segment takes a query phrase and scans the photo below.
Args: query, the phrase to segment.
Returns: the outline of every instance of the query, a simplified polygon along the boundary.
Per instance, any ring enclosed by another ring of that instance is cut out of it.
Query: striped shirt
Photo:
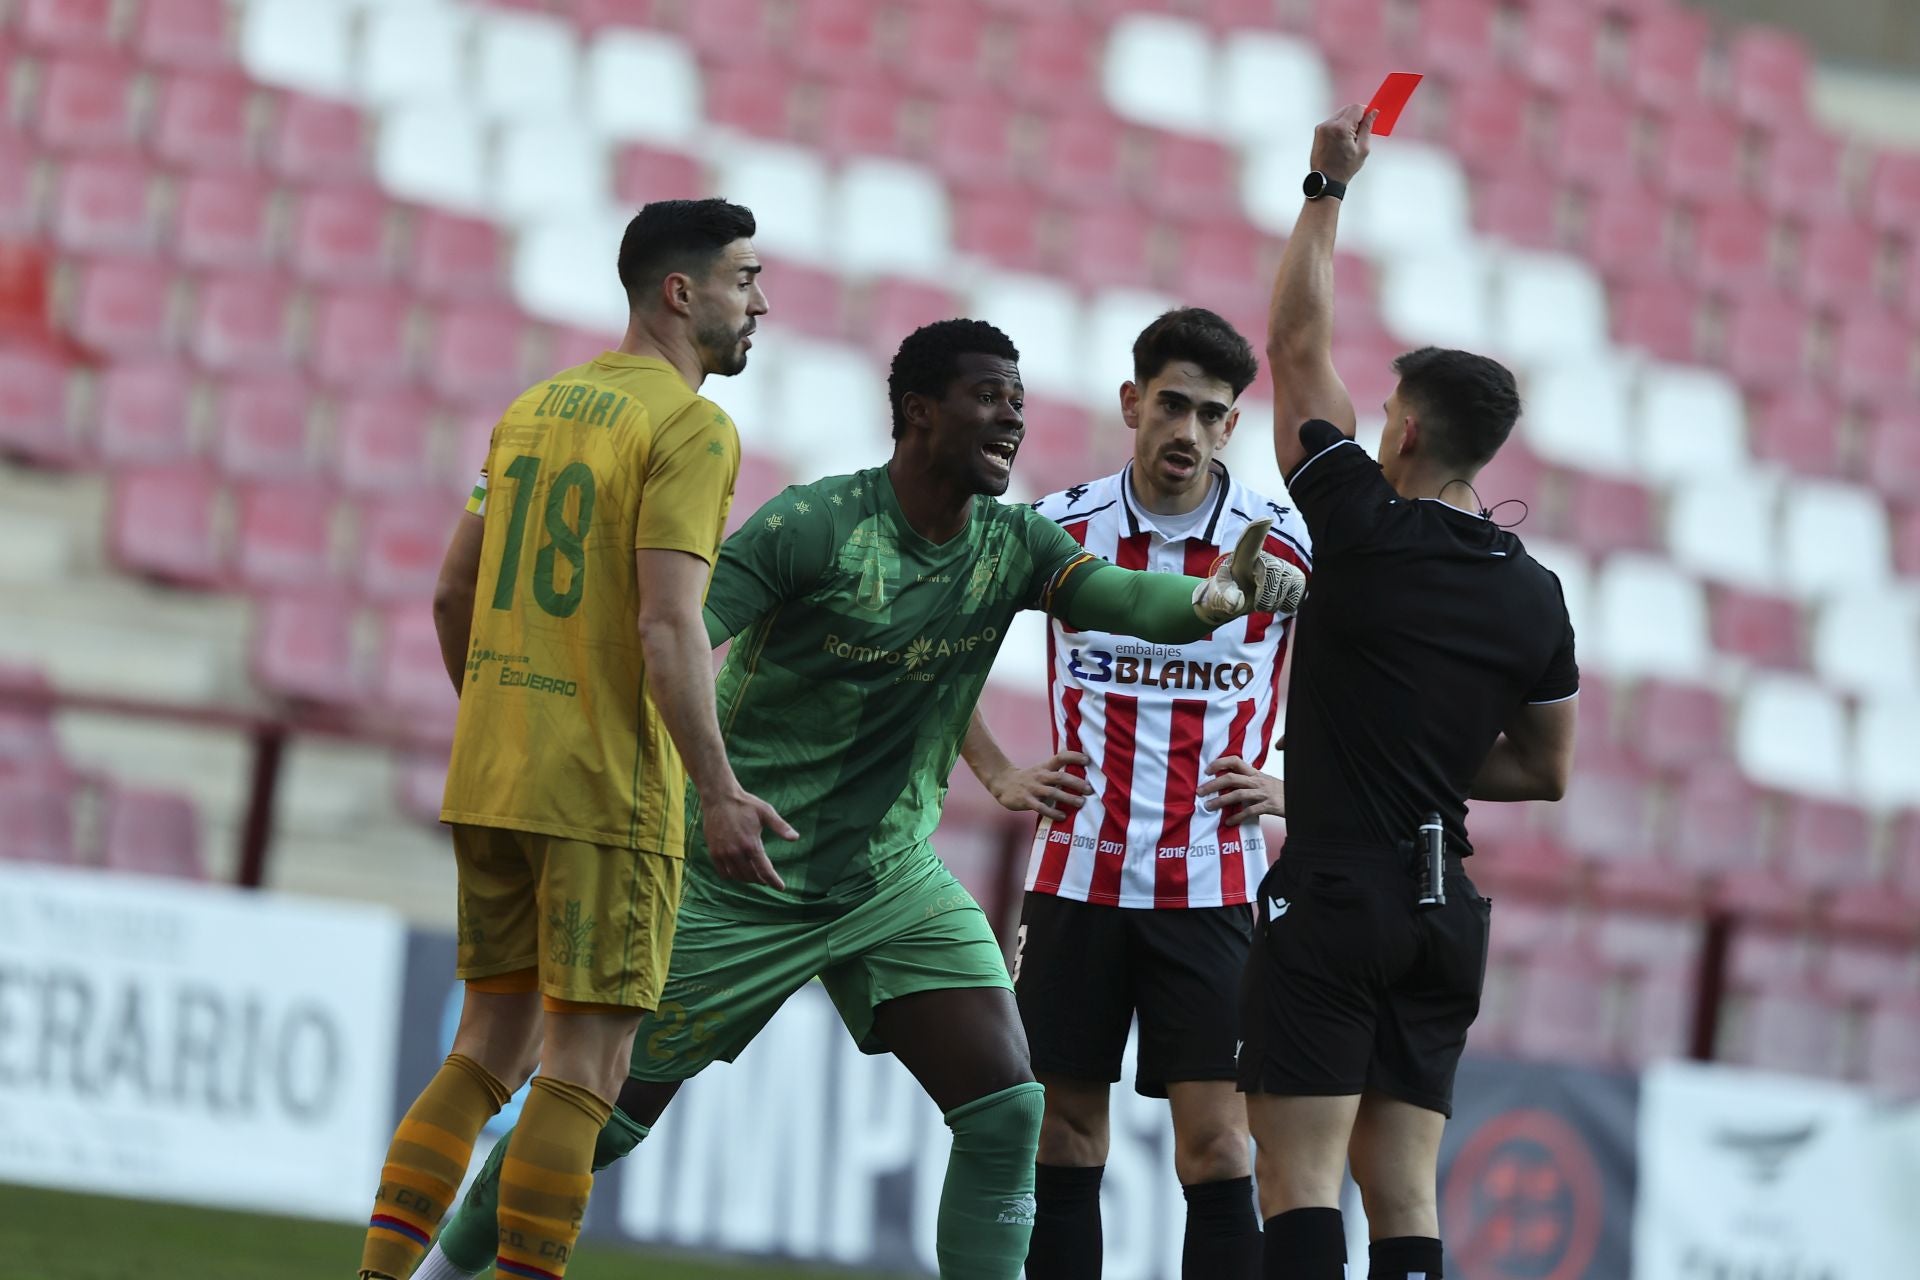
[[[1212,907],[1247,903],[1266,868],[1266,848],[1258,821],[1228,826],[1196,796],[1208,763],[1233,754],[1260,768],[1273,738],[1279,706],[1278,683],[1293,620],[1255,613],[1186,646],[1157,645],[1105,632],[1071,630],[1057,619],[1050,623],[1048,667],[1055,749],[1081,751],[1092,761],[1081,773],[1094,790],[1068,821],[1039,820],[1026,881],[1027,890],[1104,905],[1144,908]],[[1240,484],[1216,460],[1213,486],[1198,511],[1166,517],[1143,510],[1130,487],[1130,466],[1117,474],[1049,495],[1034,505],[1086,548],[1122,567],[1203,576],[1250,522],[1266,517],[1275,521],[1265,549],[1310,572],[1310,541],[1299,513]]]

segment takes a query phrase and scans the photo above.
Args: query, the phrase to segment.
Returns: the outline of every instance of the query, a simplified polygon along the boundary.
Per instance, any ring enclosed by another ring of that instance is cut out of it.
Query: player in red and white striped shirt
[[[1261,771],[1277,720],[1278,684],[1292,618],[1257,613],[1186,646],[1159,646],[1054,621],[1048,637],[1056,756],[1026,771],[1008,763],[977,714],[964,751],[969,764],[1004,805],[1039,811],[1013,976],[1037,1076],[1048,1088],[1036,1180],[1037,1215],[1027,1265],[1028,1280],[1090,1280],[1101,1273],[1099,1186],[1107,1152],[1107,1110],[1133,1017],[1140,1017],[1137,1091],[1171,1099],[1177,1168],[1189,1205],[1183,1271],[1188,1280],[1258,1276],[1261,1238],[1251,1192],[1245,1107],[1235,1088],[1238,986],[1251,936],[1251,896],[1267,866],[1259,817],[1282,813],[1280,782]],[[1124,567],[1204,575],[1249,523],[1272,520],[1266,550],[1310,572],[1305,524],[1288,506],[1237,483],[1214,457],[1235,429],[1237,399],[1258,373],[1248,342],[1213,312],[1190,307],[1165,314],[1142,332],[1134,347],[1135,378],[1120,389],[1123,418],[1135,433],[1134,461],[1120,472],[1051,494],[1035,505],[1093,552]]]

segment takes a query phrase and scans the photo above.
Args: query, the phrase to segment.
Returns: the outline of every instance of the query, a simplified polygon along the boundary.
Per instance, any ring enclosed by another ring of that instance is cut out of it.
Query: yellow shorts
[[[536,968],[542,993],[561,1000],[645,1010],[655,1009],[667,973],[683,879],[683,858],[609,847],[516,830],[455,824],[452,829],[458,876],[458,978],[479,979]]]

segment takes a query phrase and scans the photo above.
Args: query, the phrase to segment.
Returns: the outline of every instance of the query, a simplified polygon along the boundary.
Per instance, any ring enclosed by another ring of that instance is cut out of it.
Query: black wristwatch
[[[1309,172],[1303,183],[1303,190],[1307,199],[1312,200],[1326,196],[1342,200],[1347,190],[1347,184],[1332,179],[1318,170]]]

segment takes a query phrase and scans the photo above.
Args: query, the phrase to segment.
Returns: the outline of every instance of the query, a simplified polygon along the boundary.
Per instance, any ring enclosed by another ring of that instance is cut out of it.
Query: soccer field
[[[95,1197],[33,1188],[0,1185],[0,1275],[15,1280],[346,1280],[358,1260],[362,1232],[353,1226]],[[568,1271],[569,1280],[816,1280],[886,1280],[869,1272],[850,1273],[788,1267],[777,1264],[691,1262],[668,1256],[589,1247],[583,1247]]]

